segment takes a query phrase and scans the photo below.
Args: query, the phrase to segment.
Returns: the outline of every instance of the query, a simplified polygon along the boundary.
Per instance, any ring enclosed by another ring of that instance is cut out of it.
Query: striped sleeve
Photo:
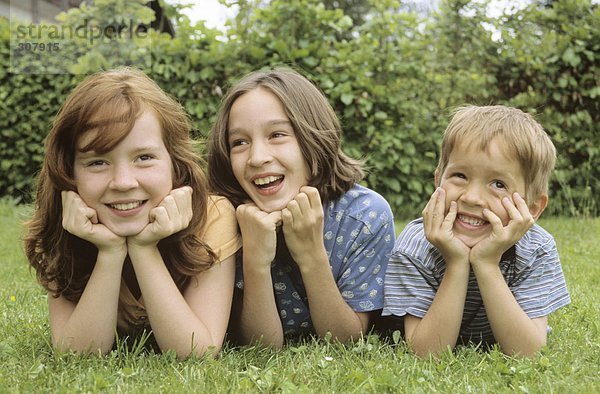
[[[425,316],[435,296],[439,284],[435,272],[435,255],[431,253],[432,248],[428,247],[429,243],[424,237],[422,220],[418,219],[409,223],[398,238],[388,265],[384,283],[384,308],[382,312],[383,316],[393,315],[402,316],[409,314],[421,318]]]
[[[555,242],[551,235],[538,226],[528,232],[526,242],[518,242],[517,247],[517,265],[524,264],[529,265],[521,280],[510,288],[514,296],[525,313],[531,318],[546,316],[558,309],[570,303],[570,299]]]

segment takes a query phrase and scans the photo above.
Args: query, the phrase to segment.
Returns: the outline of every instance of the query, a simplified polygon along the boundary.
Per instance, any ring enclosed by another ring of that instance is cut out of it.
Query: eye
[[[505,186],[504,182],[497,180],[496,180],[492,182],[492,184],[495,188],[504,190],[505,188],[506,190],[506,184]]]
[[[249,143],[246,140],[242,139],[235,139],[229,143],[230,149],[235,147],[245,145]]]
[[[138,160],[142,161],[146,161],[150,160],[154,158],[154,156],[149,154],[143,154],[138,157]]]
[[[457,173],[452,173],[451,177],[453,177],[461,179],[465,179],[467,178],[465,174],[464,173],[456,172]]]
[[[103,160],[92,160],[85,163],[86,168],[87,167],[98,167],[103,165],[107,163]]]

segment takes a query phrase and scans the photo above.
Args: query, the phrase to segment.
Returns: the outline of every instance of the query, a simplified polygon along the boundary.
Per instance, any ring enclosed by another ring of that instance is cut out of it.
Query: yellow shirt
[[[218,263],[237,252],[242,246],[241,236],[239,235],[238,226],[235,216],[235,210],[231,203],[226,198],[218,196],[210,195],[207,210],[207,219],[204,232],[200,234],[200,238],[210,247],[216,255]],[[134,325],[137,328],[141,328],[147,325],[147,313],[143,302],[143,298],[136,299],[122,278],[121,282],[120,299],[118,315],[118,326],[120,331],[129,332]]]

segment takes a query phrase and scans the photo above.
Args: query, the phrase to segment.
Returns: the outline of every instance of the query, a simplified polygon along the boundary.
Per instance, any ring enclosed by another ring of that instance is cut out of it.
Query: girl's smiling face
[[[490,143],[486,150],[481,150],[466,142],[458,143],[450,154],[448,163],[442,174],[436,174],[436,181],[446,192],[446,205],[445,212],[448,212],[451,201],[456,201],[458,211],[453,227],[453,233],[470,248],[489,235],[492,229],[491,225],[482,213],[483,209],[487,208],[500,218],[505,227],[511,218],[501,202],[502,198],[507,197],[514,203],[512,194],[517,192],[524,197],[526,190],[524,177],[520,165],[515,158],[511,157],[500,140],[496,137]]]
[[[271,212],[283,209],[298,193],[301,187],[307,185],[310,173],[306,161],[302,155],[293,127],[279,99],[267,89],[259,87],[238,97],[231,107],[228,124],[228,139],[232,169],[235,178],[254,203],[265,212]]]
[[[139,234],[149,222],[149,212],[155,207],[169,194],[173,186],[172,176],[173,172],[171,158],[163,142],[161,126],[153,112],[146,110],[136,121],[132,129],[122,141],[111,150],[105,153],[100,153],[93,151],[82,152],[82,148],[95,138],[97,131],[92,130],[80,136],[77,142],[74,164],[74,177],[78,193],[85,203],[97,212],[98,220],[117,235],[126,237]]]

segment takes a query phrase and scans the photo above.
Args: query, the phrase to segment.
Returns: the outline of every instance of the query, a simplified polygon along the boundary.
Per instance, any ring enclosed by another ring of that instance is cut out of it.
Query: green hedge
[[[552,2],[552,7],[531,7],[492,21],[485,16],[482,6],[459,0],[441,2],[439,11],[425,19],[417,14],[396,9],[396,0],[370,1],[371,17],[358,26],[341,10],[329,10],[314,0],[274,1],[259,7],[252,1],[243,2],[236,18],[232,20],[226,37],[200,23],[193,25],[175,9],[167,7],[178,31],[175,38],[150,30],[151,46],[142,45],[121,56],[149,53],[151,57],[145,71],[184,105],[194,121],[194,136],[202,138],[208,131],[224,92],[233,81],[252,69],[287,64],[304,72],[325,92],[343,122],[346,153],[365,158],[369,169],[366,183],[388,198],[397,217],[417,216],[433,189],[433,176],[441,134],[452,108],[465,103],[513,105],[535,114],[556,143],[559,153],[558,167],[551,184],[549,214],[598,215],[599,163],[600,84],[598,79],[600,14],[597,6],[586,0]],[[119,65],[123,58],[102,54],[102,48],[94,47],[76,65],[77,74],[9,74],[10,45],[9,22],[0,18],[0,105],[0,193],[29,202],[33,183],[43,157],[42,142],[64,97],[84,74]],[[122,7],[131,7],[132,15],[147,18],[137,2],[118,0],[71,11],[63,16],[64,24],[93,17],[104,23],[123,22]],[[482,21],[493,27],[500,39],[492,39],[492,32],[483,28]]]

